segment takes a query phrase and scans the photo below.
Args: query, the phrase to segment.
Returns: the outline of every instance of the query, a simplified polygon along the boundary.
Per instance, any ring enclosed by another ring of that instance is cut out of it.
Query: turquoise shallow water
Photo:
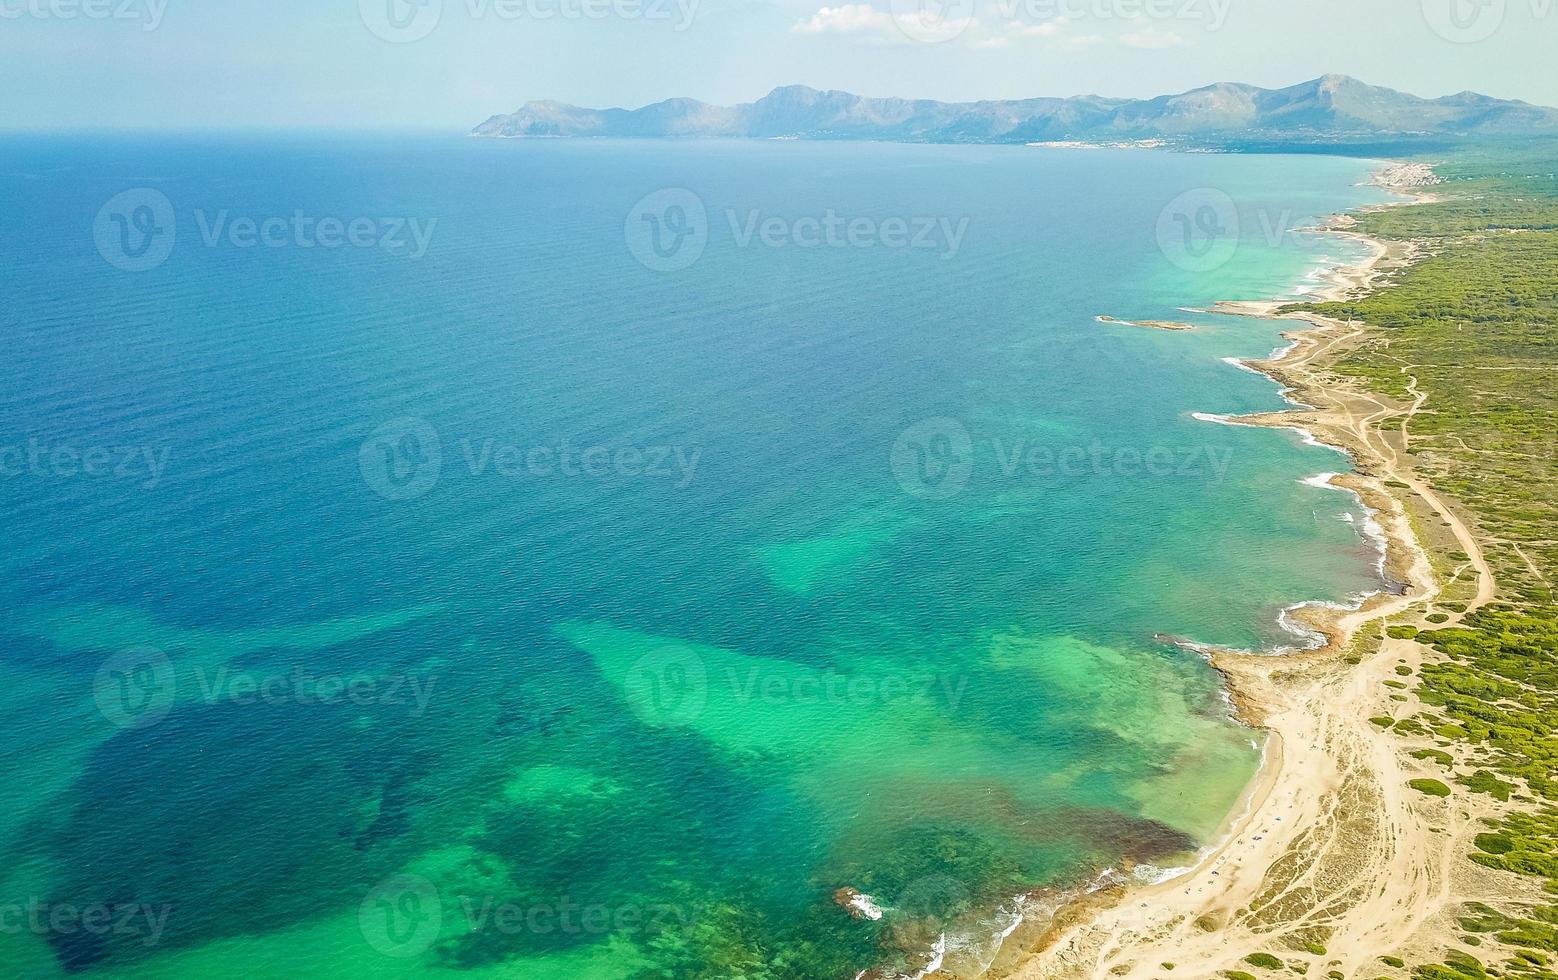
[[[1289,434],[1210,425],[1190,416],[1280,406],[1273,384],[1221,361],[1279,346],[1272,324],[1177,310],[1290,291],[1347,244],[1279,230],[1370,200],[1363,162],[1334,159],[851,144],[526,142],[300,137],[0,141],[0,252],[9,280],[0,319],[13,367],[0,399],[0,616],[8,805],[0,815],[0,971],[12,976],[467,975],[586,978],[912,976],[936,948],[949,975],[977,974],[1023,893],[1082,885],[1107,866],[1181,864],[1215,835],[1259,759],[1253,735],[1230,722],[1212,671],[1156,634],[1256,648],[1288,642],[1276,614],[1299,600],[1341,600],[1377,585],[1353,499],[1302,481],[1346,462]],[[364,220],[361,247],[322,247],[319,219]],[[1174,333],[1095,322],[1097,316],[1194,320],[1199,330]],[[852,919],[834,900],[845,886],[869,894],[883,917]],[[170,209],[122,207],[103,206],[134,187],[155,190]],[[1222,255],[1207,228],[1232,229],[1224,200],[1237,209],[1239,246]],[[175,230],[165,261],[141,246],[146,227]],[[282,219],[253,247],[232,221]],[[815,244],[837,217],[842,244]]]

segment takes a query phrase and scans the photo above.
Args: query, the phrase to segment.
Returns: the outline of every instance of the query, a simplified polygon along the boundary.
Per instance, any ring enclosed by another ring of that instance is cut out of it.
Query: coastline
[[[1431,602],[1440,586],[1412,525],[1414,514],[1436,514],[1450,527],[1480,576],[1474,609],[1492,597],[1493,579],[1469,530],[1429,488],[1404,472],[1397,451],[1376,428],[1383,421],[1409,417],[1423,404],[1395,405],[1336,383],[1324,374],[1324,359],[1364,334],[1363,326],[1306,313],[1278,313],[1293,301],[1335,301],[1370,291],[1385,272],[1409,265],[1420,253],[1416,243],[1390,243],[1355,232],[1356,218],[1339,214],[1318,230],[1360,241],[1370,250],[1364,262],[1328,272],[1329,284],[1308,298],[1218,303],[1214,312],[1296,321],[1286,347],[1261,360],[1227,359],[1231,365],[1273,378],[1292,408],[1243,416],[1197,416],[1216,423],[1290,429],[1349,455],[1356,469],[1347,475],[1326,475],[1326,484],[1358,495],[1382,542],[1381,577],[1401,589],[1381,589],[1350,607],[1303,602],[1287,609],[1295,629],[1318,637],[1314,647],[1257,653],[1184,645],[1206,656],[1224,679],[1238,720],[1267,735],[1261,766],[1216,839],[1193,867],[1166,880],[1100,889],[1061,909],[990,975],[1023,979],[1160,977],[1176,965],[1194,977],[1242,967],[1245,956],[1276,944],[1307,969],[1352,971],[1373,967],[1447,907],[1454,842],[1474,832],[1475,814],[1447,815],[1404,792],[1411,765],[1368,718],[1388,712],[1388,681],[1403,662],[1417,669],[1411,645],[1383,636],[1373,657],[1349,657],[1361,629]],[[1372,182],[1404,197],[1379,208],[1433,202],[1436,179],[1424,165],[1384,163]],[[1327,910],[1325,915],[1299,915],[1298,906]],[[1284,907],[1288,913],[1265,919],[1261,912]]]

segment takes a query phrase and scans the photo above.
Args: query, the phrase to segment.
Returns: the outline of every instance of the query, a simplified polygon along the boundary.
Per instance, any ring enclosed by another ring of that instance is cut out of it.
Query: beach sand
[[[1385,616],[1431,629],[1423,617],[1442,587],[1413,529],[1435,516],[1469,559],[1456,574],[1477,577],[1468,613],[1492,599],[1495,582],[1472,530],[1409,466],[1410,420],[1427,398],[1410,385],[1415,400],[1401,404],[1354,388],[1326,374],[1325,365],[1365,334],[1361,325],[1305,314],[1287,315],[1307,326],[1286,335],[1294,345],[1272,360],[1240,362],[1275,378],[1303,408],[1218,421],[1301,429],[1352,454],[1357,470],[1330,482],[1359,494],[1385,535],[1387,577],[1406,586],[1403,594],[1381,593],[1353,610],[1309,606],[1294,616],[1329,639],[1320,650],[1279,655],[1205,651],[1226,679],[1241,720],[1268,733],[1265,761],[1219,845],[1191,871],[1155,885],[1104,889],[1062,912],[1041,934],[1026,936],[1028,952],[997,963],[991,974],[1024,979],[1205,977],[1224,970],[1251,970],[1244,957],[1266,951],[1312,975],[1402,976],[1379,957],[1429,958],[1455,936],[1455,914],[1464,900],[1504,898],[1521,885],[1464,859],[1481,817],[1502,809],[1491,797],[1434,799],[1408,788],[1409,779],[1442,775],[1437,766],[1411,758],[1413,744],[1369,721],[1410,712],[1409,704],[1390,700],[1399,664],[1416,672],[1424,647],[1384,636],[1377,650],[1358,640],[1382,638]],[[1340,299],[1371,288],[1380,276],[1413,260],[1418,246],[1370,240],[1349,229],[1356,222],[1342,216],[1327,229],[1366,242],[1372,255],[1359,266],[1337,270],[1318,300]],[[1422,169],[1387,168],[1376,181],[1422,203]],[[1277,318],[1282,302],[1220,304],[1218,312]],[[1451,626],[1465,615],[1451,612]]]

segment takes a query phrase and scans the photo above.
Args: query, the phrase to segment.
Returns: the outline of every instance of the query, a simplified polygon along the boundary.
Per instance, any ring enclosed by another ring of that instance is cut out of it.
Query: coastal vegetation
[[[1410,969],[1415,980],[1459,980],[1496,976],[1554,980],[1558,948],[1558,605],[1552,582],[1558,571],[1558,302],[1558,146],[1544,145],[1464,151],[1435,164],[1445,181],[1443,200],[1415,207],[1382,209],[1364,216],[1358,230],[1375,237],[1414,242],[1421,258],[1368,295],[1344,302],[1289,307],[1371,325],[1368,339],[1331,365],[1332,372],[1405,402],[1426,394],[1424,410],[1413,415],[1409,433],[1394,432],[1420,476],[1457,501],[1479,538],[1498,584],[1497,600],[1465,613],[1477,583],[1466,553],[1447,550],[1436,556],[1445,586],[1426,622],[1445,626],[1421,631],[1407,624],[1390,624],[1388,634],[1426,647],[1415,693],[1422,710],[1387,726],[1394,734],[1435,744],[1410,755],[1441,766],[1461,793],[1488,795],[1502,806],[1475,840],[1471,861],[1486,868],[1539,879],[1549,899],[1465,904],[1460,917],[1461,944],[1478,950],[1479,959],[1461,949]],[[1411,788],[1438,798],[1456,793],[1444,780],[1412,779]],[[1404,969],[1407,961],[1390,957],[1386,965]]]

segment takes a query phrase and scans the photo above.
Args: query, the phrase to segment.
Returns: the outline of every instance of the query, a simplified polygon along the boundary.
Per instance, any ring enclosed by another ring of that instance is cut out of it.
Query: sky
[[[1467,90],[1558,106],[1558,0],[0,0],[0,130],[281,127],[430,128],[460,131],[531,100],[551,99],[594,107],[637,106],[679,95],[722,104],[754,100],[780,84],[803,84],[870,95],[963,100],[1090,94],[1142,98],[1229,80],[1279,87],[1334,72],[1429,97]]]

